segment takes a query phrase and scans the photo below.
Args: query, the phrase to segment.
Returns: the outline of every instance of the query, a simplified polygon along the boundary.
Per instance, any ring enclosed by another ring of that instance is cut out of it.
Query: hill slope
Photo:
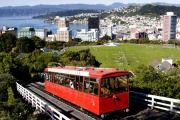
[[[166,12],[173,12],[178,16],[180,17],[180,7],[172,6],[157,5],[147,4],[149,5],[146,5],[142,6],[140,10],[139,9],[138,14],[143,15],[157,15],[157,16],[166,14]]]
[[[126,44],[122,44],[118,47],[104,47],[106,46],[100,47],[91,47],[89,46],[72,48],[69,50],[78,50],[85,49],[89,48],[91,52],[96,58],[100,63],[102,63],[100,67],[108,67],[124,69],[131,70],[135,70],[138,66],[142,64],[147,65],[151,65],[157,62],[161,61],[162,58],[171,58],[175,61],[174,62],[177,60],[180,60],[180,55],[179,57],[180,52],[179,49],[171,48],[163,48],[162,46],[158,45],[144,45]]]
[[[30,6],[26,6],[10,7],[12,6],[5,7],[1,7],[0,10],[0,14],[1,12],[0,16],[16,16],[20,15],[18,16],[27,15],[25,16],[32,15],[36,15],[45,14],[53,12],[68,10],[80,10],[78,9],[83,10],[105,10],[109,9],[118,8],[116,7],[120,8],[124,6],[125,6],[125,4],[119,3],[114,3],[116,4],[108,5],[109,6],[102,4],[96,4],[92,5],[86,4],[70,4],[54,5],[42,5]]]

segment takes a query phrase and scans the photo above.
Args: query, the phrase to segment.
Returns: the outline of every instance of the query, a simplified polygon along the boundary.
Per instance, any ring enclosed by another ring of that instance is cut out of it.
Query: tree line
[[[149,15],[158,16],[159,17],[161,15],[165,15],[167,11],[168,13],[170,11],[175,13],[175,16],[176,14],[179,18],[180,14],[180,7],[172,6],[157,5],[148,4],[143,6],[140,8],[141,9],[137,11],[137,14],[144,15]]]
[[[28,37],[17,38],[11,34],[7,33],[0,35],[0,119],[12,120],[34,120],[49,119],[48,116],[41,113],[39,114],[34,114],[35,109],[25,102],[17,92],[16,89],[15,82],[19,82],[22,84],[27,84],[30,82],[41,80],[41,79],[38,75],[39,72],[43,72],[44,68],[51,66],[68,65],[90,66],[94,66],[98,67],[100,64],[90,52],[90,50],[83,50],[79,52],[73,52],[69,51],[61,55],[51,52],[44,52],[40,50],[42,48],[46,46],[50,46],[53,48],[58,48],[58,44],[62,45],[61,43],[51,46],[51,43],[47,43],[43,41],[37,37],[27,38]]]

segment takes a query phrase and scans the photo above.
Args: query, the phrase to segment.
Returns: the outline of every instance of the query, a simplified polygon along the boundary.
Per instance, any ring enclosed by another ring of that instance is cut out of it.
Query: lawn
[[[132,70],[132,71],[138,66],[141,64],[150,65],[157,62],[157,61],[161,61],[162,58],[172,58],[174,61],[179,60],[180,60],[180,49],[172,48],[165,48],[159,45],[145,45],[127,44],[121,44],[121,45],[117,47],[101,46],[94,46],[76,47],[71,48],[68,50],[75,50],[75,51],[89,48],[92,54],[95,56],[98,61],[102,63],[100,67],[110,67],[123,69]]]

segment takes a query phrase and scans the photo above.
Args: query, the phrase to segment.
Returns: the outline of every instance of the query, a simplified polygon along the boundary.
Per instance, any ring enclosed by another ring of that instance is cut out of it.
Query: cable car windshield
[[[101,82],[101,96],[103,96],[110,95],[110,94],[119,92],[128,91],[128,76],[117,76],[119,77],[115,76],[117,77],[107,78],[103,78]]]

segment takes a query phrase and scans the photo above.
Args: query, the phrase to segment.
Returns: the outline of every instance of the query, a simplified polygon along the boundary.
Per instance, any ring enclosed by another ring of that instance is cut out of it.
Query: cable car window
[[[65,74],[64,73],[63,78],[64,76],[63,83],[62,85],[68,87],[70,87],[70,82],[69,75]]]
[[[69,79],[68,77],[69,81],[69,87],[73,89],[77,88],[76,87],[76,83],[75,78],[77,78],[73,75],[69,75]]]
[[[51,82],[51,75],[52,74],[48,73],[47,72],[46,79]]]
[[[62,74],[57,74],[59,73],[55,74],[56,83],[62,85],[63,83],[63,78]]]
[[[98,95],[98,83],[94,82],[90,82],[90,93],[96,95]]]
[[[93,78],[88,79],[90,78],[85,78],[84,85],[84,92],[89,93],[94,95],[98,95],[98,83],[96,79],[91,79]]]
[[[54,83],[56,83],[55,78],[55,73],[51,73],[51,81]]]
[[[84,92],[89,93],[90,83],[90,78],[85,77],[84,84]]]
[[[47,73],[45,73],[45,80],[48,80],[49,82],[49,74]]]
[[[59,74],[57,73],[53,73],[53,75],[54,83],[59,84]]]
[[[128,90],[128,86],[127,81],[128,83],[127,78],[129,77],[125,76],[117,76],[119,77],[106,78],[102,79],[101,88],[101,96],[105,96],[111,94],[111,93],[115,93],[119,92],[126,91]]]
[[[79,90],[82,91],[83,87],[83,77],[81,75],[79,78]]]
[[[49,73],[49,78],[50,82],[54,82],[53,79],[53,75],[52,74],[54,73]]]
[[[89,93],[90,84],[89,81],[84,81],[84,92]]]

